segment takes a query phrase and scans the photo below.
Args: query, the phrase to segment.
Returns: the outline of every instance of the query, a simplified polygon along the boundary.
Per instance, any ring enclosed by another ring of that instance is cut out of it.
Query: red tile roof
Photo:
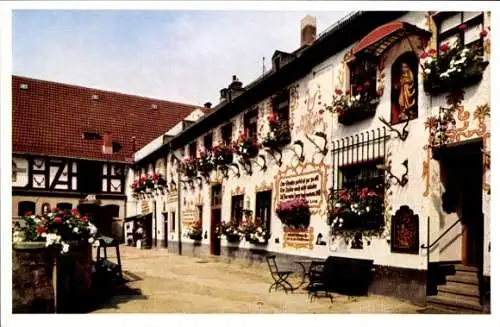
[[[168,101],[118,93],[17,76],[12,77],[12,119],[12,131],[13,153],[23,153],[110,161],[131,162],[133,154],[132,136],[136,138],[136,151],[171,128],[194,110],[201,107]],[[103,140],[85,140],[82,136],[82,132],[96,132],[102,135],[106,132],[111,134],[112,141],[120,143],[121,150],[112,154],[104,154],[102,150]],[[21,84],[28,84],[27,90],[21,90]],[[97,101],[92,99],[92,95],[98,95]]]

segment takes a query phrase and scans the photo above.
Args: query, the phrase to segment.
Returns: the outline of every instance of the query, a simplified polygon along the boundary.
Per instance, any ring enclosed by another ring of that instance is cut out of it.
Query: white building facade
[[[162,173],[166,181],[164,190],[132,197],[132,188],[128,189],[127,212],[131,215],[152,213],[152,246],[165,246],[177,253],[181,244],[183,254],[206,253],[251,259],[262,253],[276,253],[283,258],[299,257],[324,258],[331,256],[373,260],[374,270],[370,291],[409,299],[417,303],[426,303],[439,287],[435,276],[451,267],[473,267],[479,281],[479,305],[484,312],[488,306],[490,266],[489,151],[490,123],[489,110],[490,96],[489,35],[490,17],[488,12],[356,12],[316,38],[315,20],[309,17],[303,21],[301,47],[292,54],[277,51],[273,57],[273,70],[244,88],[235,77],[228,88],[221,90],[221,101],[210,114],[194,114],[186,120],[195,122],[167,132],[168,139],[140,150],[136,157],[136,169],[127,176],[129,185],[142,174]],[[184,158],[197,156],[217,145],[236,141],[242,132],[264,144],[271,125],[268,118],[274,114],[278,120],[287,120],[291,137],[278,146],[261,146],[255,156],[245,160],[235,153],[231,165],[189,178],[180,167]],[[343,191],[366,189],[377,194],[383,203],[381,214],[366,221],[348,222],[336,211]],[[256,217],[264,230],[268,230],[270,236],[265,244],[253,244],[243,238],[238,242],[229,242],[217,234],[221,222],[235,221],[242,225],[246,219],[254,221]],[[309,225],[299,228],[284,226],[275,212],[281,200],[305,197],[311,212]],[[441,66],[437,79],[432,76],[432,58],[444,58],[453,51],[467,59],[454,59],[455,69],[468,69],[460,65],[469,60],[468,51],[482,54],[478,70],[461,79]],[[193,241],[185,233],[198,220],[202,233],[201,240]],[[456,39],[468,50],[453,49]]]

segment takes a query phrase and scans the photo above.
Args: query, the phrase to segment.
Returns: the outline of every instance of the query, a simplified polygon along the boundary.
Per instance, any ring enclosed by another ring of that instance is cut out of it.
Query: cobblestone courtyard
[[[310,302],[305,289],[286,294],[282,291],[268,293],[271,278],[266,265],[250,265],[243,261],[234,261],[230,263],[224,258],[197,258],[169,254],[166,249],[140,250],[126,246],[121,246],[122,263],[126,278],[131,281],[115,295],[102,305],[93,313],[416,313],[422,308],[392,298],[374,295],[366,297],[351,297],[335,294],[332,304],[328,298],[319,298]]]

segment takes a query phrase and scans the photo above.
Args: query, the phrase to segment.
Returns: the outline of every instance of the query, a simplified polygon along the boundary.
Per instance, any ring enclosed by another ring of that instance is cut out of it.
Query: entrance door
[[[222,194],[222,184],[214,184],[211,189],[211,213],[210,236],[210,249],[212,255],[220,255],[221,249],[221,244],[220,239],[217,233],[217,228],[221,222],[221,216]]]
[[[478,266],[482,264],[483,230],[484,223],[482,209],[483,167],[482,142],[475,142],[450,148],[446,150],[446,154],[443,159],[445,166],[445,171],[448,176],[447,189],[450,195],[448,203],[451,203],[451,212],[455,212],[460,219],[462,227],[462,241],[461,252],[462,264],[472,266]]]
[[[462,170],[461,174],[462,178],[462,190],[461,213],[463,231],[462,246],[462,262],[464,265],[477,266],[482,263],[483,233],[484,218],[482,210],[482,192],[483,170],[482,154],[479,143],[474,147],[467,151],[464,151],[460,165]]]

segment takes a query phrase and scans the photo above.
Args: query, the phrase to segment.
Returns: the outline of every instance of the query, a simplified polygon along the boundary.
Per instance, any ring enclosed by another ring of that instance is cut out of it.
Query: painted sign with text
[[[312,249],[313,247],[313,240],[314,238],[313,227],[306,228],[296,229],[285,227],[284,230],[284,238],[283,247],[301,248],[305,248]]]
[[[311,209],[311,213],[318,213],[320,208],[326,203],[327,191],[326,166],[322,164],[318,165],[310,163],[296,167],[288,167],[282,172],[277,174],[275,184],[275,202],[276,206],[282,201],[288,200],[301,197],[305,199]]]

